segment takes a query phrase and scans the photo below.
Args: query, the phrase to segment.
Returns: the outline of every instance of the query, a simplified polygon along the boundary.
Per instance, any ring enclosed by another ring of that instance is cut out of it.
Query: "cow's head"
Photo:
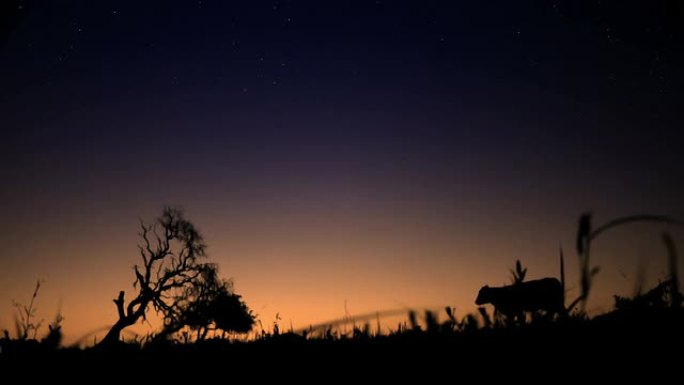
[[[482,305],[487,303],[491,303],[491,288],[488,288],[490,287],[486,285],[481,288],[475,301],[476,305]]]

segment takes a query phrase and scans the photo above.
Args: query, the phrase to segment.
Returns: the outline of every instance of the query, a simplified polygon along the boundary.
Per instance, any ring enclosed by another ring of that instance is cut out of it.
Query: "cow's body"
[[[485,286],[480,289],[476,300],[476,304],[481,305],[488,303],[492,304],[498,312],[510,317],[520,315],[524,312],[532,312],[542,310],[550,314],[563,312],[564,308],[563,304],[564,296],[563,290],[560,282],[555,278],[546,278],[542,279],[519,283],[513,285],[500,287],[491,287]]]

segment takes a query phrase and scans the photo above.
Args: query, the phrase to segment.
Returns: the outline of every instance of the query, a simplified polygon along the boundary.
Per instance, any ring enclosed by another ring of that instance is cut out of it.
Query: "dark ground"
[[[681,380],[682,350],[684,339],[684,313],[679,309],[653,309],[647,312],[616,312],[587,321],[576,319],[552,322],[538,322],[532,325],[447,332],[408,331],[390,336],[360,336],[340,339],[306,338],[292,334],[283,334],[245,343],[230,343],[224,340],[209,340],[191,344],[153,343],[142,348],[137,345],[124,345],[110,350],[68,348],[56,350],[43,349],[40,345],[5,341],[0,361],[3,373],[18,372],[41,376],[46,374],[84,378],[102,375],[140,380],[147,379],[180,381],[184,379],[209,379],[221,382],[261,382],[265,379],[289,382],[295,380],[335,383],[341,381],[403,381],[407,380],[460,382],[503,380],[513,382],[542,380],[546,382],[607,380],[613,382],[620,380],[657,382]]]

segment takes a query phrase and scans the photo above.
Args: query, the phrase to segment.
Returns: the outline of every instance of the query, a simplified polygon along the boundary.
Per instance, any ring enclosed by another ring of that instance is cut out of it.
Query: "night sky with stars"
[[[13,326],[12,300],[27,301],[37,278],[44,281],[37,301],[41,318],[62,310],[67,343],[114,322],[117,313],[111,301],[121,289],[132,293],[132,266],[137,263],[138,219],[154,219],[165,204],[181,206],[206,237],[209,254],[264,324],[271,324],[276,313],[294,328],[355,314],[395,309],[455,306],[460,315],[472,310],[479,286],[507,284],[516,258],[529,267],[528,277],[559,276],[558,248],[564,246],[571,298],[578,290],[574,238],[579,214],[592,210],[596,224],[624,215],[649,212],[684,219],[683,105],[684,95],[684,5],[679,1],[549,1],[31,1],[5,0],[0,11],[0,178],[0,329]],[[684,251],[682,229],[646,224],[617,229],[597,242],[592,252],[600,270],[589,306],[596,313],[610,308],[613,294],[632,294],[641,268],[652,284],[666,273],[666,252],[659,235],[666,229]]]

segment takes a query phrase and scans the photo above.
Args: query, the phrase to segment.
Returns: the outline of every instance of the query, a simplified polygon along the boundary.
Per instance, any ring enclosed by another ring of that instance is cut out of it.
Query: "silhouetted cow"
[[[555,278],[543,278],[545,279],[534,280],[501,287],[493,287],[485,286],[481,288],[475,302],[478,306],[489,303],[495,307],[495,310],[509,317],[525,314],[523,312],[530,312],[543,310],[550,314],[564,312],[564,308],[563,304],[564,296],[563,290],[560,282]]]

